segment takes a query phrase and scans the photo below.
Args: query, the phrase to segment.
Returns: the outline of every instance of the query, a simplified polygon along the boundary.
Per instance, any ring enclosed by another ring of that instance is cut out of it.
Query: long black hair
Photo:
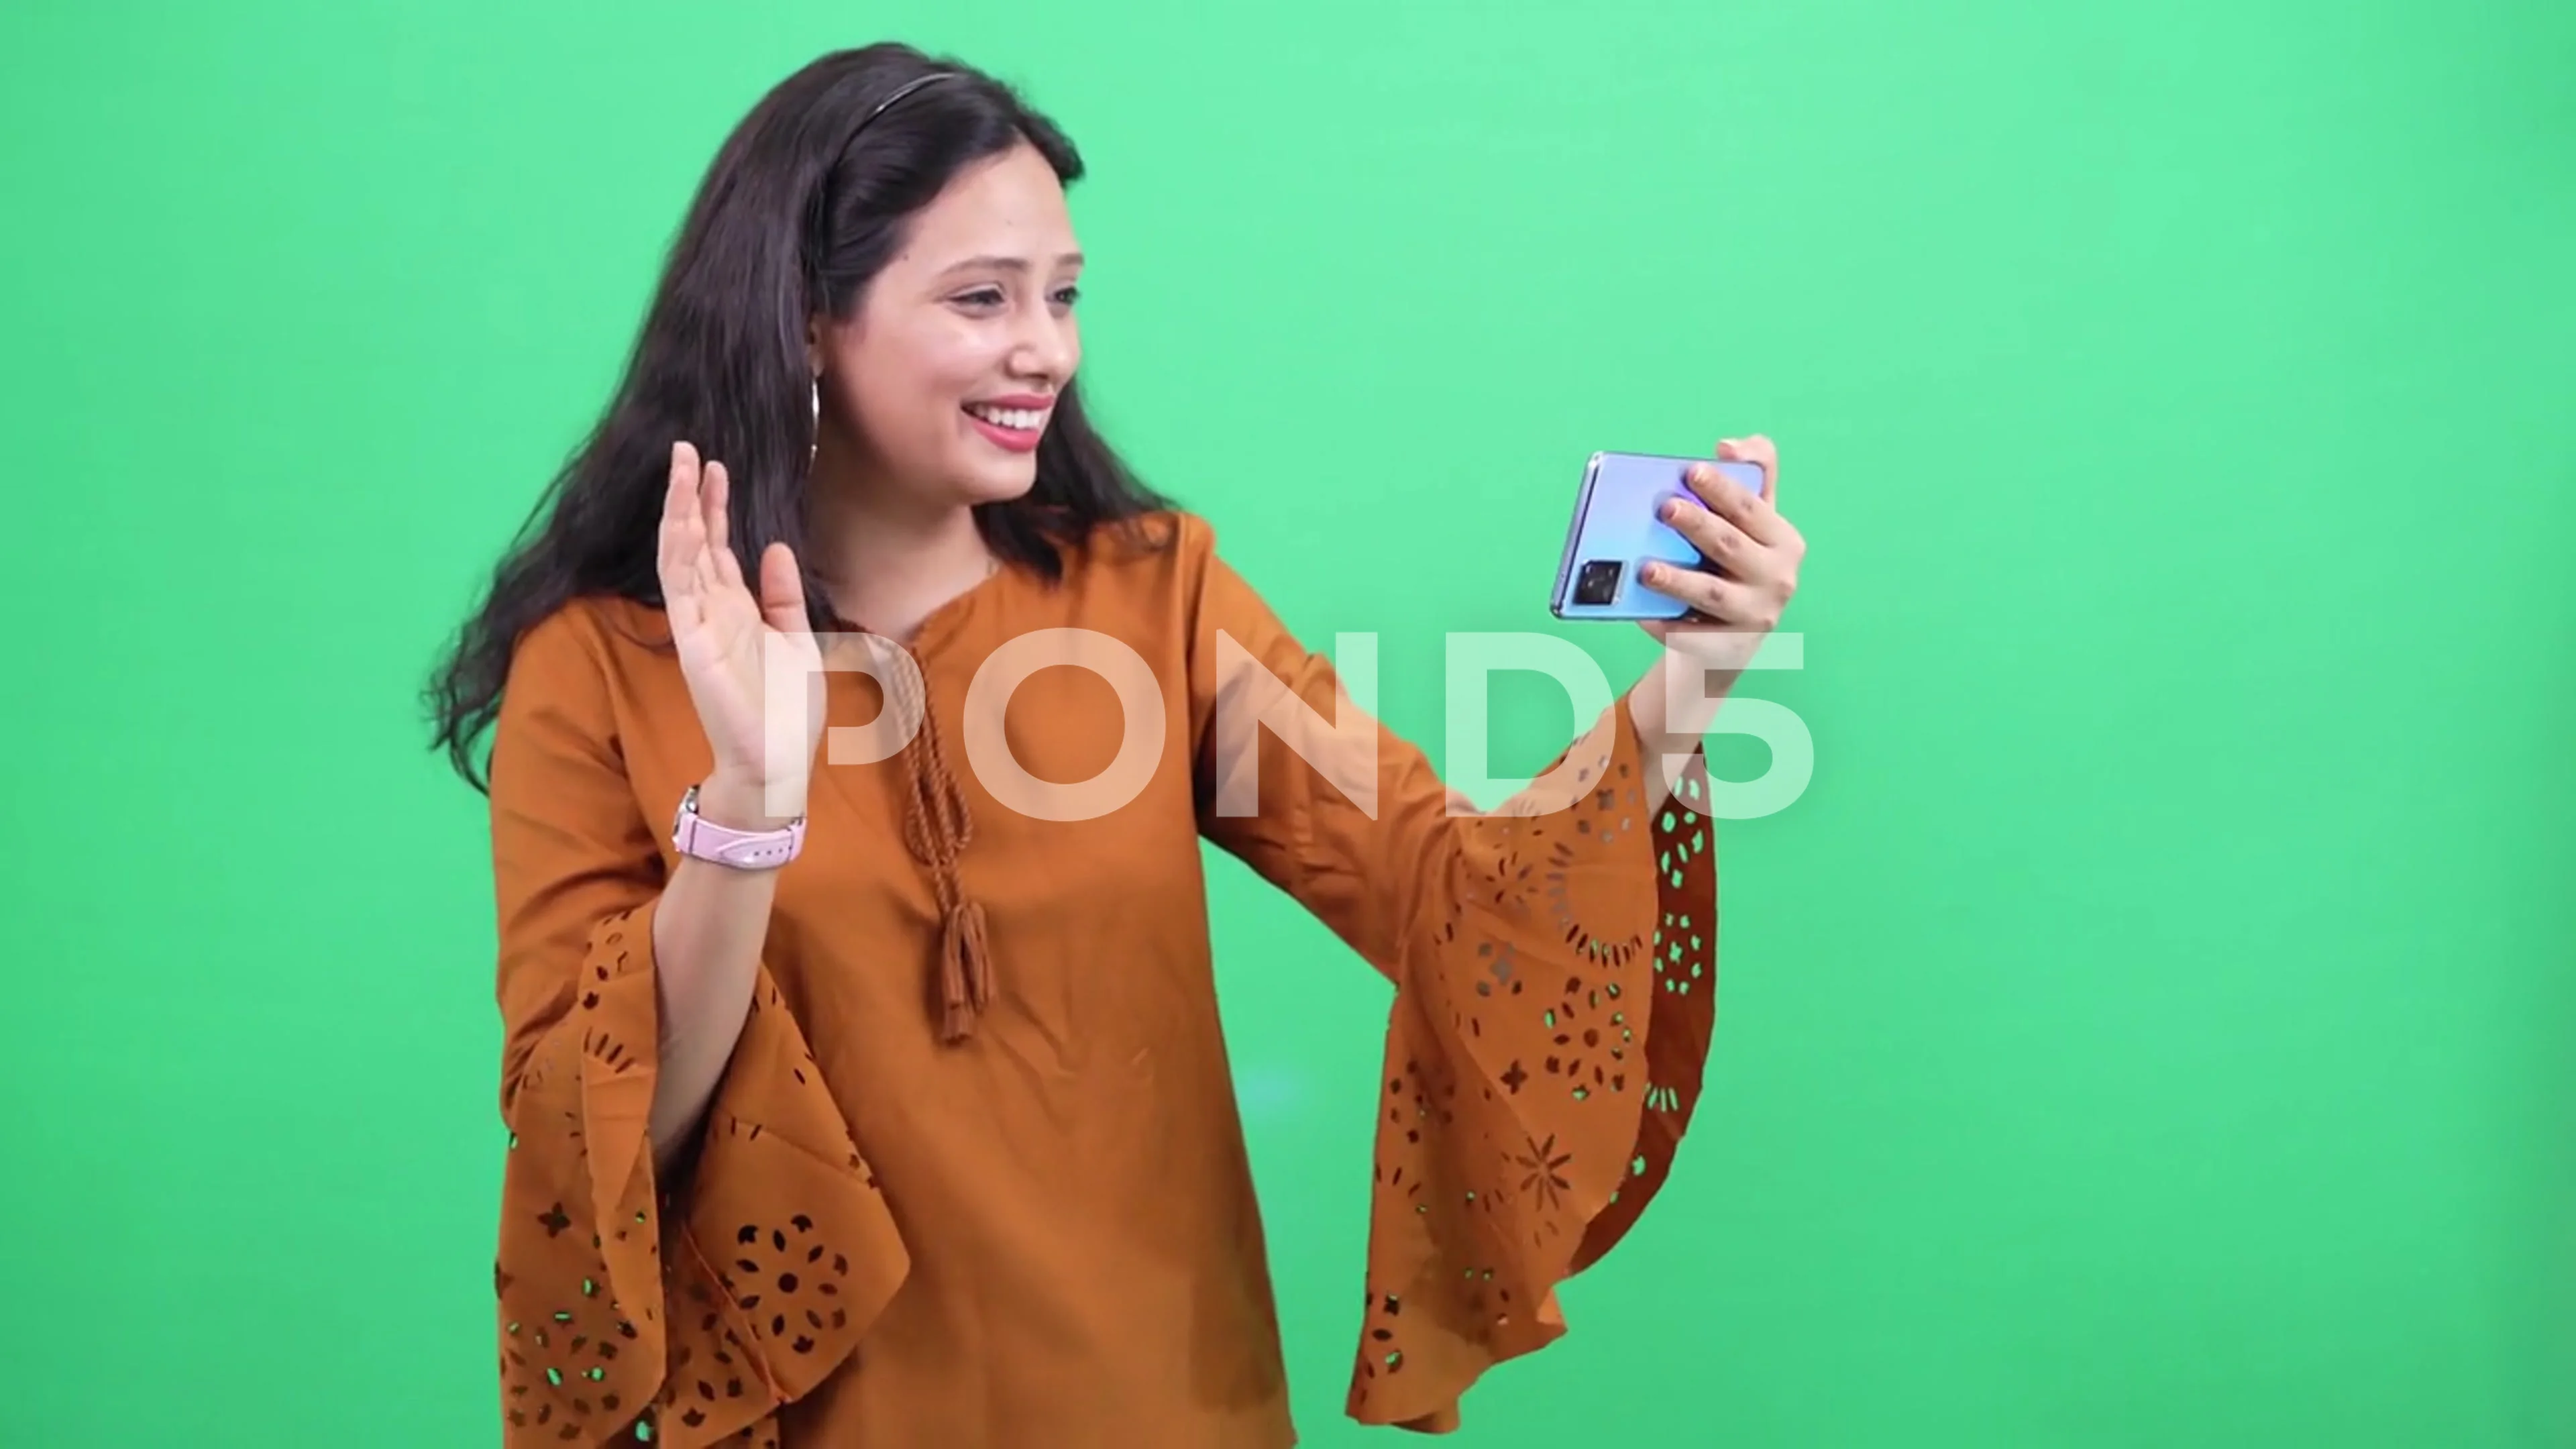
[[[1079,153],[1062,131],[1002,82],[964,65],[892,43],[827,54],[780,83],[733,129],[704,176],[673,246],[620,384],[591,434],[549,485],[491,578],[483,601],[450,643],[424,692],[439,748],[470,786],[489,791],[474,750],[497,716],[513,652],[526,631],[577,597],[605,593],[660,607],[655,543],[675,439],[727,465],[731,538],[747,579],[772,540],[795,548],[817,630],[851,627],[833,615],[805,545],[807,467],[813,432],[808,320],[852,316],[869,283],[901,248],[910,220],[969,165],[1029,143],[1068,186],[1084,174]],[[977,524],[995,553],[1051,579],[1061,576],[1060,547],[1103,523],[1140,518],[1168,505],[1138,481],[1091,425],[1071,381],[1060,390],[1038,451],[1035,488],[1020,500],[976,506]]]

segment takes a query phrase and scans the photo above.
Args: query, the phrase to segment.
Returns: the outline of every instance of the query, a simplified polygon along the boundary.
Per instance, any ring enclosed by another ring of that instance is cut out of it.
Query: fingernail
[[[1667,499],[1658,507],[1658,515],[1663,521],[1670,522],[1675,520],[1679,517],[1681,509],[1680,501],[1673,499]]]
[[[1664,573],[1664,569],[1662,565],[1651,563],[1643,565],[1640,571],[1640,577],[1643,582],[1650,583],[1658,583],[1662,581]]]

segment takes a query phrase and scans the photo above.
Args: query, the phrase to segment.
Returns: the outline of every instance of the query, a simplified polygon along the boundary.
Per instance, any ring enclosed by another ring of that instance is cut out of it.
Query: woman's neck
[[[998,562],[977,527],[971,508],[961,505],[910,506],[896,490],[825,486],[816,490],[810,535],[835,611],[872,633],[907,643],[930,613],[984,581]]]

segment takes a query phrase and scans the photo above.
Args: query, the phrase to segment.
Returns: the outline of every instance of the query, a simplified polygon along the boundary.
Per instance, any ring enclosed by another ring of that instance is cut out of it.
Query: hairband
[[[894,105],[915,91],[939,81],[957,77],[958,72],[934,71],[915,78],[898,87],[893,93],[870,110],[845,139],[838,154],[844,154],[862,131]]]
[[[818,236],[825,225],[829,204],[827,199],[832,176],[861,132],[889,109],[915,91],[940,81],[958,77],[961,72],[931,71],[904,83],[870,110],[851,130],[837,150],[809,198],[806,212],[808,228]],[[813,276],[820,251],[812,250],[807,263],[809,278]],[[819,248],[818,240],[808,246]]]

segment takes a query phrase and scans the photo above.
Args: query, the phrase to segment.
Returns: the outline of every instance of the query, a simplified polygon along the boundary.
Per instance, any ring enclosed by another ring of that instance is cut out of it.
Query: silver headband
[[[860,133],[890,108],[917,90],[936,82],[957,77],[957,72],[933,71],[905,83],[870,110],[852,130],[840,149],[840,154],[845,154]]]

